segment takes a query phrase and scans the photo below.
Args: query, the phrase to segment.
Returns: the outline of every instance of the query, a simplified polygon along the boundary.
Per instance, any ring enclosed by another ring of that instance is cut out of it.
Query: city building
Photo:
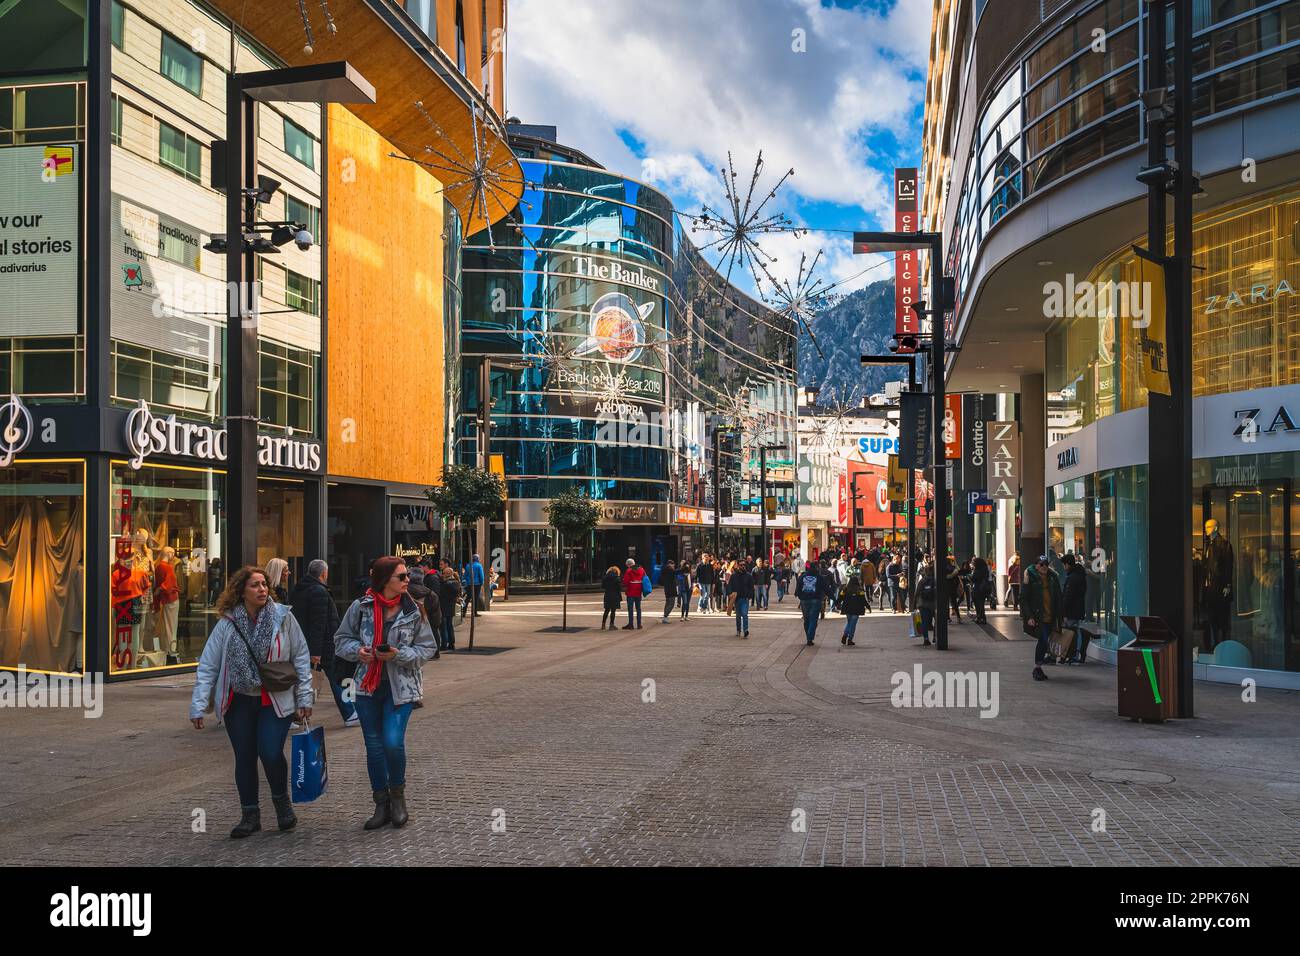
[[[888,457],[898,454],[898,411],[882,405],[849,409],[833,416],[814,406],[799,409],[798,533],[794,535],[795,547],[807,560],[829,549],[854,551],[907,545],[907,511],[893,508],[888,498]],[[930,483],[919,472],[915,477],[916,545],[925,548],[928,538],[928,512],[925,504],[931,496]]]
[[[463,150],[478,137],[503,149],[501,48],[504,2],[437,2],[403,6],[393,0],[335,0],[327,6],[308,4],[310,37],[297,4],[233,0],[107,0],[88,3],[18,0],[0,6],[0,418],[4,423],[0,479],[0,668],[128,676],[193,665],[214,622],[213,607],[231,560],[226,533],[226,288],[224,166],[228,74],[346,60],[379,91],[374,105],[256,103],[256,171],[264,191],[257,219],[305,226],[310,242],[291,231],[258,259],[258,563],[287,560],[286,588],[318,556],[334,563],[331,585],[342,600],[370,559],[396,548],[415,554],[437,547],[442,530],[424,506],[450,449],[444,403],[448,356],[458,345],[459,245],[462,222],[478,229],[465,193],[442,188],[460,176],[388,155],[420,156],[436,136],[415,100]],[[411,407],[428,412],[411,428]]]
[[[1116,646],[1121,616],[1146,612],[1149,568],[1162,557],[1148,542],[1148,520],[1161,498],[1148,484],[1147,392],[1139,372],[1139,334],[1148,312],[1132,246],[1146,244],[1147,188],[1134,177],[1146,161],[1144,3],[1134,0],[1046,3],[940,0],[935,5],[924,149],[923,220],[946,237],[946,268],[958,281],[955,338],[961,349],[949,360],[948,387],[958,391],[1017,394],[1022,447],[1020,553],[1029,560],[1044,551],[1081,554],[1088,572],[1088,615],[1102,632],[1102,656]],[[1294,410],[1300,401],[1300,161],[1300,3],[1191,0],[1194,20],[1195,169],[1204,190],[1195,201],[1193,262],[1193,573],[1196,604],[1196,677],[1237,682],[1247,676],[1275,686],[1300,687],[1300,432]],[[1206,589],[1204,523],[1212,518],[1230,549],[1230,602]],[[1004,534],[998,562],[1014,544]],[[1212,618],[1228,632],[1211,635]]]
[[[463,257],[462,412],[457,434],[457,459],[487,467],[479,434],[485,381],[490,399],[490,455],[502,455],[509,496],[506,520],[490,527],[492,560],[515,588],[546,587],[563,583],[564,560],[544,510],[551,497],[574,487],[601,504],[602,520],[589,542],[577,542],[573,575],[578,584],[596,584],[607,567],[632,558],[654,568],[713,549],[713,458],[718,448],[722,487],[730,494],[732,514],[721,519],[720,549],[760,553],[760,445],[770,445],[767,459],[772,533],[793,527],[794,335],[792,324],[728,285],[691,244],[669,199],[651,187],[606,170],[588,157],[557,142],[555,128],[511,123],[511,140],[527,183],[514,218],[467,238]]]

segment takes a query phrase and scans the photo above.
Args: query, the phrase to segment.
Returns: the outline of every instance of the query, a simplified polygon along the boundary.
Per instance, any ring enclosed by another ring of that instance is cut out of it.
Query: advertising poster
[[[76,335],[79,330],[79,304],[81,244],[79,232],[80,148],[75,145],[39,145],[0,148],[0,336]]]

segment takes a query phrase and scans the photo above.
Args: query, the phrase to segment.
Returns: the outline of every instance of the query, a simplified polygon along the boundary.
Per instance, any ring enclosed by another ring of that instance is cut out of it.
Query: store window
[[[286,117],[284,123],[284,132],[285,152],[292,157],[311,169],[315,169],[314,158],[314,140],[310,133]]]
[[[202,96],[202,58],[185,44],[168,34],[162,33],[160,72],[168,79],[197,96]]]
[[[67,673],[80,673],[84,664],[84,529],[85,467],[82,461],[51,460],[47,461],[18,461],[0,471],[0,667]]]
[[[109,558],[112,566],[108,584],[111,597],[110,674],[195,663],[215,621],[214,607],[227,576],[220,557],[224,534],[224,471],[147,464],[134,471],[123,461],[111,465]]]
[[[405,558],[410,562],[416,562],[427,557],[436,561],[440,554],[441,521],[430,505],[416,502],[390,502],[391,539],[391,553]]]
[[[1300,607],[1300,579],[1300,458],[1293,453],[1234,456],[1197,461],[1194,465],[1193,548],[1193,585],[1194,621],[1199,662],[1223,666],[1300,671]],[[1218,541],[1207,541],[1204,524],[1212,519],[1217,523]]]
[[[305,518],[305,495],[302,482],[273,479],[260,479],[258,485],[258,531],[257,564],[265,568],[272,558],[279,558],[289,563],[288,579],[280,582],[286,593],[305,570],[304,540]]]

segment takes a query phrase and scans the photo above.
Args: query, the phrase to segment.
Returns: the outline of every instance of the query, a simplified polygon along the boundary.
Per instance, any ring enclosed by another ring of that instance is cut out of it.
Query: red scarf
[[[383,642],[383,627],[385,611],[396,607],[400,604],[401,596],[387,599],[370,587],[365,593],[373,599],[373,625],[374,637],[371,650]],[[384,662],[376,655],[368,669],[361,685],[361,689],[372,694],[378,687],[382,677]]]

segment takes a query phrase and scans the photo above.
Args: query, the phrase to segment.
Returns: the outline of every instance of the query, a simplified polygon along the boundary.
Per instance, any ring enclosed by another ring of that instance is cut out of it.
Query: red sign
[[[838,508],[839,524],[846,525],[850,522],[849,507],[849,494],[847,473],[841,472],[838,478]]]
[[[947,394],[945,398],[945,414],[943,424],[943,439],[945,447],[945,458],[949,460],[960,460],[962,456],[962,418],[963,398],[962,394]]]
[[[919,250],[911,249],[895,252],[896,280],[896,334],[900,336],[905,334],[914,335],[920,331],[918,317],[912,307],[919,299]],[[914,232],[918,230],[917,168],[895,169],[895,230],[901,232]]]

